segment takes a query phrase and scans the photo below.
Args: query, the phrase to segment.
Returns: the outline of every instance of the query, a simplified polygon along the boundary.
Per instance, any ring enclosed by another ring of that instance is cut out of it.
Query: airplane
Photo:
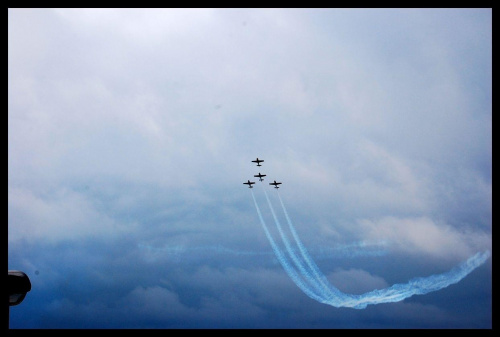
[[[260,174],[260,171],[258,175],[254,175],[254,177],[259,177],[259,180],[262,181],[265,179],[261,178],[267,176],[264,174]]]
[[[279,182],[276,182],[276,181],[275,179],[273,183],[269,183],[270,185],[274,185],[274,188],[278,189],[279,188],[278,185],[283,183]]]
[[[250,182],[250,180],[247,181],[249,182],[245,182],[242,184],[246,184],[249,185],[249,188],[253,188],[252,184],[255,184],[255,182]]]
[[[257,166],[263,166],[259,164],[262,162],[264,162],[264,160],[259,160],[258,156],[256,159],[256,160],[251,161],[257,163]]]

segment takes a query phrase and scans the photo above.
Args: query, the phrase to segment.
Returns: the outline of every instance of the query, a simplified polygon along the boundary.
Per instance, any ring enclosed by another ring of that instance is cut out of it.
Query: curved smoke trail
[[[252,191],[253,199],[263,227],[277,257],[287,273],[302,290],[310,297],[322,303],[337,307],[348,307],[358,309],[363,309],[372,304],[388,303],[401,301],[414,295],[421,295],[442,289],[458,282],[486,261],[491,256],[489,251],[478,253],[456,267],[445,273],[411,279],[407,284],[396,284],[384,289],[377,289],[360,295],[344,293],[330,283],[309,255],[299,238],[289,217],[283,202],[278,192],[279,199],[293,237],[303,259],[307,265],[306,267],[296,256],[286,236],[283,232],[266,192],[266,196],[281,237],[288,252],[304,279],[317,288],[320,294],[318,295],[305,286],[296,270],[288,262],[284,254],[280,251],[265,224]],[[307,267],[312,271],[314,277],[307,271]]]
[[[325,275],[321,271],[309,255],[306,249],[303,245],[297,234],[293,225],[288,215],[288,213],[280,196],[279,191],[277,191],[278,196],[286,218],[291,233],[298,247],[300,252],[307,264],[314,274],[317,280],[322,286],[324,290],[323,294],[330,302],[334,298],[337,300],[342,300],[344,294],[338,289],[332,286],[328,281]]]
[[[415,278],[404,284],[395,284],[391,287],[379,290],[375,290],[359,295],[347,294],[348,296],[344,302],[332,302],[326,303],[336,307],[350,307],[358,309],[364,309],[367,305],[402,301],[403,300],[414,295],[422,295],[448,287],[449,285],[457,283],[474,270],[485,262],[490,256],[490,252],[486,251],[481,253],[480,252],[471,257],[467,260],[449,271],[441,274],[433,275],[423,278],[424,277]]]
[[[251,191],[254,202],[259,218],[264,230],[267,237],[278,260],[284,269],[285,271],[298,287],[307,295],[313,299],[321,302],[322,298],[315,293],[306,286],[297,273],[290,265],[285,255],[281,251],[275,242],[270,233],[267,227],[263,218],[259,207],[256,201],[253,191]]]
[[[306,269],[303,264],[294,252],[285,233],[284,233],[280,223],[276,215],[268,196],[264,188],[265,196],[272,214],[281,238],[285,246],[287,251],[295,265],[296,265],[300,272],[308,283],[318,291],[319,291],[322,296],[325,297],[325,292],[317,278],[313,278],[310,274]]]

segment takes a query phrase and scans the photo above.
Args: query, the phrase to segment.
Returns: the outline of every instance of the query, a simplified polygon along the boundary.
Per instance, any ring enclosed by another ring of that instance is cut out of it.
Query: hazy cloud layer
[[[364,310],[336,309],[316,303],[303,294],[281,269],[262,230],[248,189],[241,183],[259,172],[284,183],[279,190],[301,239],[331,282],[346,292],[362,292],[445,271],[479,251],[492,250],[492,9],[206,9],[8,9],[8,239],[9,269],[22,269],[32,278],[33,290],[21,305],[10,310],[11,328],[109,327],[116,328],[280,327],[284,328],[491,327],[491,259],[459,283],[441,291],[392,304],[377,305]],[[265,216],[271,216],[261,194],[256,193]],[[255,167],[251,159],[265,158],[264,167]]]

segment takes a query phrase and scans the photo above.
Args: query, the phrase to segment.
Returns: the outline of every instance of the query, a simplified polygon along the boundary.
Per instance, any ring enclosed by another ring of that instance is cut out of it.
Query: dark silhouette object
[[[31,283],[29,278],[24,272],[16,270],[8,270],[8,281],[9,303],[9,307],[17,305],[21,303],[24,299],[26,295],[31,289]]]
[[[250,182],[250,180],[247,181],[249,182],[245,182],[242,184],[246,184],[250,187],[248,188],[253,188],[252,184],[255,184],[255,182]]]
[[[273,183],[269,183],[269,185],[274,185],[274,188],[278,189],[279,187],[278,185],[283,183],[279,182],[276,182],[276,181],[275,179]]]
[[[259,180],[261,181],[265,180],[262,178],[266,176],[265,174],[261,174],[260,171],[258,175],[254,175],[254,177],[259,177]]]

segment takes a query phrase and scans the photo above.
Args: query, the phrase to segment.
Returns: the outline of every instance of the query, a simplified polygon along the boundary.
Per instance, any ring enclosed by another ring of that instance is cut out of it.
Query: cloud
[[[377,289],[383,289],[388,287],[389,285],[383,278],[371,275],[369,272],[359,269],[351,269],[345,270],[341,269],[327,275],[327,277],[333,285],[343,292],[351,294],[362,294]]]
[[[359,229],[364,238],[372,240],[387,240],[390,244],[392,249],[403,252],[413,254],[422,254],[437,258],[442,258],[463,259],[481,251],[491,250],[491,236],[487,233],[471,229],[462,231],[447,224],[434,221],[427,217],[412,217],[400,218],[388,216],[375,220],[362,219],[358,221]]]
[[[184,34],[196,32],[208,22],[212,21],[215,13],[213,9],[181,9],[177,8],[148,10],[149,9],[105,9],[93,8],[75,9],[67,8],[65,9],[54,9],[54,12],[63,19],[69,25],[78,30],[83,28],[92,30],[86,34],[94,35],[102,31],[115,31],[118,37],[122,39],[131,39],[137,42],[159,42],[165,35],[186,37]]]
[[[46,305],[47,321],[63,326],[77,326],[81,328],[98,328],[107,327],[164,328],[239,327],[244,326],[253,327],[266,326],[275,324],[267,317],[270,309],[289,310],[290,305],[297,309],[304,304],[309,305],[305,296],[290,296],[300,293],[280,270],[229,268],[221,270],[202,266],[189,272],[176,268],[174,274],[167,273],[168,277],[160,285],[136,286],[117,298],[116,293],[124,293],[121,288],[110,290],[107,295],[104,288],[95,289],[101,296],[90,296],[87,300],[82,302],[79,297],[53,299]]]
[[[171,319],[178,319],[186,315],[191,316],[193,315],[190,308],[180,302],[179,296],[175,293],[163,287],[156,286],[150,287],[141,287],[139,286],[131,291],[118,305],[123,307],[123,312],[129,312],[131,309],[137,317],[136,319],[139,321],[146,319],[155,321],[160,320],[167,315]]]
[[[385,283],[374,271],[387,265],[387,258],[421,258],[427,272],[441,259],[463,260],[478,251],[491,248],[492,196],[491,171],[491,9],[120,9],[9,9],[9,178],[9,263],[40,271],[36,279],[45,297],[29,309],[47,314],[46,303],[53,301],[46,327],[86,326],[84,320],[97,326],[226,327],[349,326],[392,326],[397,308],[406,308],[408,326],[421,326],[419,310],[425,311],[425,323],[440,327],[437,317],[453,326],[453,316],[439,303],[424,306],[425,299],[412,299],[403,306],[378,306],[379,314],[369,309],[357,317],[345,310],[332,311],[310,300],[296,288],[276,262],[242,182],[257,173],[250,160],[258,156],[267,160],[261,172],[284,183],[280,192],[304,244],[316,258],[321,247],[330,247],[335,258],[328,274],[337,282],[356,291]],[[126,285],[110,297],[101,297],[111,269],[114,283]],[[384,242],[384,256],[371,253],[383,250],[345,246],[353,242]],[[87,290],[70,296],[69,278],[83,280]],[[390,281],[402,272],[385,266],[383,278]],[[24,320],[11,312],[11,320],[19,326]],[[374,269],[364,268],[368,259]]]
[[[103,294],[103,298],[92,298],[85,303],[75,302],[69,299],[57,299],[52,301],[47,305],[46,309],[49,321],[56,321],[58,325],[82,328],[101,328],[105,327],[116,328],[128,328],[133,327],[144,328],[157,327],[159,321],[163,321],[167,318],[173,321],[181,319],[184,317],[193,317],[191,310],[180,302],[176,294],[162,287],[141,287],[139,286],[130,292],[124,297],[115,302],[111,302],[105,298],[107,294]]]
[[[10,188],[9,193],[9,242],[14,243],[20,240],[26,240],[32,243],[38,240],[53,242],[82,239],[89,237],[113,236],[117,233],[132,232],[137,229],[134,223],[117,222],[105,212],[98,210],[93,201],[83,195],[67,189],[61,189],[57,191],[48,198],[37,195],[30,190],[19,188]]]

